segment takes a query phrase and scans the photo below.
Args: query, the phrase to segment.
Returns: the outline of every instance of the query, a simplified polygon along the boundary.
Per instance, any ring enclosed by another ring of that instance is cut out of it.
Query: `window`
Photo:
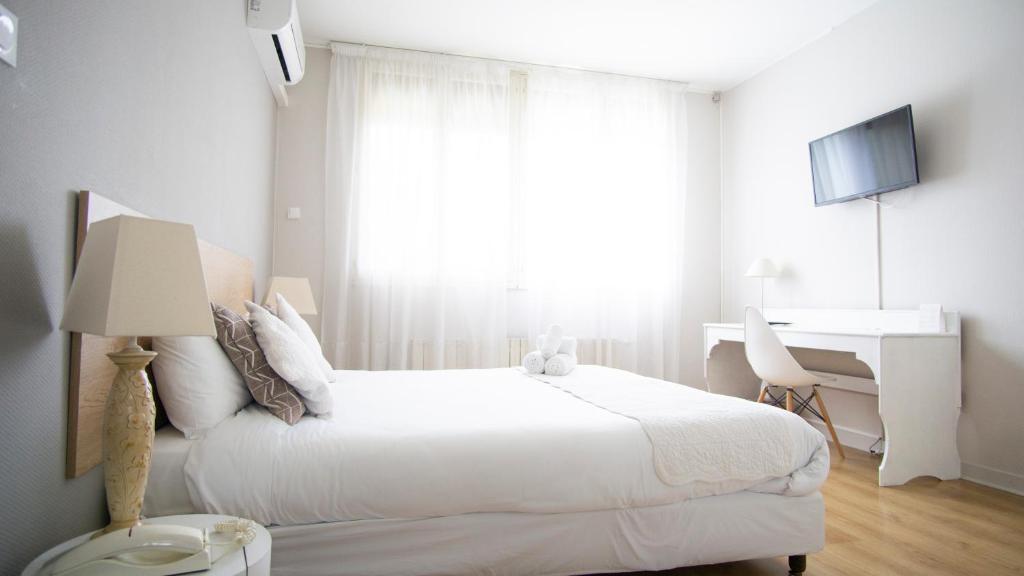
[[[489,366],[508,337],[536,335],[549,323],[562,323],[573,335],[607,343],[608,358],[634,358],[612,364],[637,369],[637,350],[648,349],[655,367],[641,371],[662,376],[660,350],[672,345],[678,314],[683,167],[680,134],[685,134],[681,86],[673,83],[403,51],[335,45],[328,110],[324,327],[324,344],[345,367],[406,368],[411,343],[440,356],[433,366],[446,366],[442,353],[455,340],[474,355],[464,366]]]
[[[675,192],[671,95],[653,83],[588,75],[514,70],[483,83],[445,73],[398,79],[383,77],[372,83],[366,103],[366,123],[358,177],[365,192],[360,205],[361,228],[359,270],[367,274],[405,275],[420,282],[466,282],[504,270],[509,287],[520,289],[561,286],[574,289],[605,285],[616,290],[664,285]]]

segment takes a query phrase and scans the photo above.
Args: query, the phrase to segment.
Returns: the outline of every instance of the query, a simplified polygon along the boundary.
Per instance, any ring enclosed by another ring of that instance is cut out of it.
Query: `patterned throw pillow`
[[[306,411],[302,398],[295,389],[276,373],[268,363],[249,322],[233,311],[218,304],[211,304],[216,327],[218,342],[241,375],[256,402],[265,407],[274,415],[290,425],[295,424]]]

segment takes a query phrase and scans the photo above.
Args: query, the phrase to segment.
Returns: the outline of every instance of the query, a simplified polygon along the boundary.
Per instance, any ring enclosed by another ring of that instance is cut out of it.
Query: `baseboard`
[[[977,464],[962,462],[961,467],[961,473],[962,479],[993,488],[1019,495],[1024,496],[1024,476],[1000,470]]]
[[[850,447],[867,452],[873,446],[877,443],[879,438],[877,435],[859,430],[837,425],[833,425],[842,445]],[[829,441],[831,441],[831,437],[824,422],[814,419],[807,419],[807,422],[824,434]],[[876,448],[881,448],[881,444],[879,444]]]

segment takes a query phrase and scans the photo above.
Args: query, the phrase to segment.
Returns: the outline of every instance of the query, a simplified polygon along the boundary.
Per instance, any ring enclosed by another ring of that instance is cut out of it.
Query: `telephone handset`
[[[105,534],[72,549],[56,560],[50,573],[54,576],[129,575],[166,576],[204,570],[211,568],[210,542],[206,532],[196,528],[174,525],[146,524]]]

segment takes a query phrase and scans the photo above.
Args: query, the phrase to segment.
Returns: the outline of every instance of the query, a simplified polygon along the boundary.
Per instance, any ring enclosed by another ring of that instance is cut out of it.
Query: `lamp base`
[[[107,501],[111,522],[99,534],[140,525],[140,516],[150,467],[155,423],[155,402],[145,368],[158,354],[138,347],[134,341],[119,352],[107,355],[119,368],[108,396],[104,418],[103,457]]]

